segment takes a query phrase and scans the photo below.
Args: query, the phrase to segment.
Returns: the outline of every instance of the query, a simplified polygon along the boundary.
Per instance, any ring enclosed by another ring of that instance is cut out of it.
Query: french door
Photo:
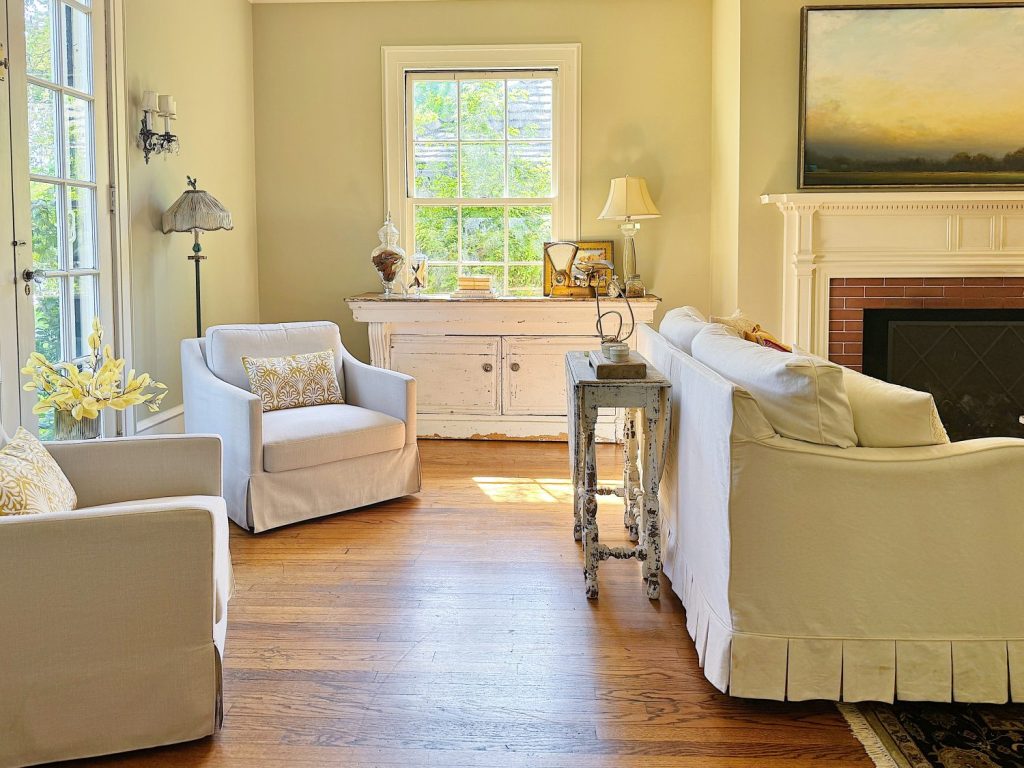
[[[34,350],[53,360],[77,362],[89,354],[87,340],[96,317],[111,331],[113,312],[107,93],[105,0],[0,0],[6,3],[8,53],[7,100],[9,104],[10,196],[13,230],[9,241],[10,255],[0,274],[7,293],[0,294],[0,310],[6,330],[0,338],[0,348],[16,347],[16,358],[5,352],[2,359],[3,399],[0,403],[5,428],[10,431],[19,421],[48,438],[52,432],[52,415],[32,416],[35,395],[20,391],[18,369]]]

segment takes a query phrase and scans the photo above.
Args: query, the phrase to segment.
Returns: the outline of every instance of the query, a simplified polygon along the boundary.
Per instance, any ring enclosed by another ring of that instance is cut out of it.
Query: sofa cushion
[[[345,460],[357,457],[403,449],[406,438],[404,421],[385,414],[350,405],[323,405],[268,412],[263,415],[263,428],[264,470],[268,472],[282,472]]]
[[[14,436],[0,451],[0,516],[72,511],[78,502],[76,493],[61,468],[38,439],[20,426]]]
[[[691,354],[691,347],[693,339],[708,323],[702,314],[694,307],[686,306],[669,310],[662,320],[658,332],[674,346],[687,354]]]
[[[817,444],[851,447],[857,444],[851,407],[845,390],[843,369],[834,363],[811,356],[783,352],[738,338],[731,330],[711,323],[694,338],[692,346],[693,357],[740,386],[753,396],[770,424],[780,435]]]
[[[931,394],[876,379],[850,369],[844,369],[844,383],[852,410],[855,430],[861,446],[870,447],[889,448],[946,444],[950,442]]]
[[[212,326],[206,332],[206,359],[208,367],[219,378],[241,389],[249,391],[249,380],[242,362],[243,355],[253,358],[269,358],[320,352],[328,349],[333,351],[337,377],[342,399],[345,393],[343,373],[343,356],[340,332],[336,324],[329,322],[304,322],[276,324]]]

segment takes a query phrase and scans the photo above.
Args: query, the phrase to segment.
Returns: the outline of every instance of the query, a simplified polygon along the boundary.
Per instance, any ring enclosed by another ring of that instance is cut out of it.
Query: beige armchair
[[[410,376],[366,365],[344,350],[338,327],[330,321],[280,324],[219,326],[209,328],[205,338],[184,340],[181,347],[186,431],[215,433],[223,437],[225,453],[225,497],[230,518],[254,533],[419,492],[421,486],[416,431],[415,380]],[[251,393],[241,357],[276,357],[329,350],[333,351],[345,403],[263,412],[260,398]]]
[[[5,768],[140,749],[201,738],[215,732],[221,717],[221,673],[231,581],[226,510],[221,495],[221,445],[215,436],[172,436],[55,443],[46,445],[77,491],[80,508],[68,513],[0,518],[0,733],[0,768]]]

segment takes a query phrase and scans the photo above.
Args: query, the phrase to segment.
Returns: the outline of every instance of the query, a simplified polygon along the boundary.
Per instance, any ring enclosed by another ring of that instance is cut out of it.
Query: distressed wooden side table
[[[665,461],[671,417],[670,382],[648,362],[646,379],[632,380],[598,380],[585,352],[568,352],[565,359],[568,408],[570,461],[574,495],[574,538],[583,544],[587,598],[598,597],[597,567],[601,560],[637,558],[642,564],[642,576],[649,599],[660,598],[660,576],[662,568],[658,492]],[[600,408],[625,408],[623,489],[598,487],[595,427]],[[617,495],[623,498],[625,526],[636,546],[610,547],[600,543],[597,520],[597,499],[598,495]]]

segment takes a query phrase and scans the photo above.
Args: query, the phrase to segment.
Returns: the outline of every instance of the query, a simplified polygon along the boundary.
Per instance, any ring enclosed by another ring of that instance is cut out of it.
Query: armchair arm
[[[244,473],[246,477],[262,472],[262,404],[258,396],[234,386],[220,379],[209,370],[197,340],[183,340],[181,348],[186,431],[190,433],[215,433],[224,441],[224,461],[226,474]]]
[[[390,415],[406,423],[406,445],[415,444],[417,435],[416,414],[416,382],[414,378],[402,373],[375,367],[361,362],[343,349],[343,367],[345,382],[346,399],[351,404]]]
[[[57,462],[75,489],[81,508],[151,498],[198,495],[221,496],[222,489],[221,440],[216,436],[169,435],[46,443],[47,449]]]

